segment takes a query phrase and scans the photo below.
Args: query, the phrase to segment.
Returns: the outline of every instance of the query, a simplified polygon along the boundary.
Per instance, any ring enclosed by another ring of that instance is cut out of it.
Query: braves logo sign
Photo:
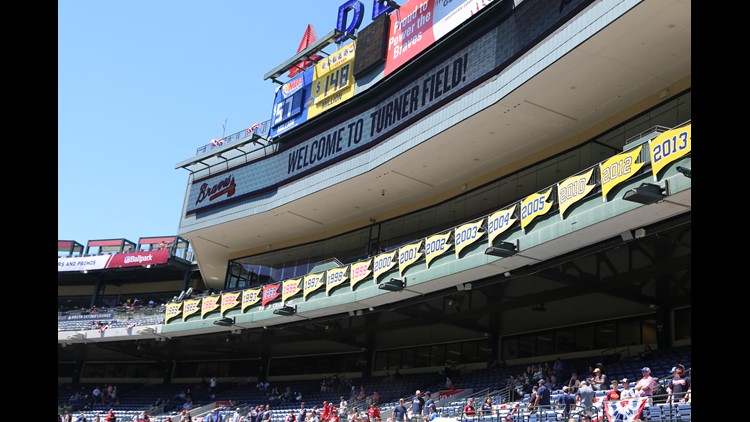
[[[209,183],[202,183],[198,197],[196,201],[196,205],[202,202],[207,198],[212,201],[221,196],[226,194],[228,198],[235,194],[236,184],[233,175],[229,175],[228,177],[209,187]]]

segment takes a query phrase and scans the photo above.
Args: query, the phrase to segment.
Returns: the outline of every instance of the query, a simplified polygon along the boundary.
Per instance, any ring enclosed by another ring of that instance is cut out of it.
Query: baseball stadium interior
[[[342,0],[343,23],[263,76],[277,90],[271,120],[197,148],[197,153],[174,166],[189,177],[178,232],[130,239],[58,240],[58,418],[63,422],[73,419],[172,422],[201,418],[208,422],[318,422],[403,421],[398,405],[425,398],[424,415],[407,413],[413,422],[429,421],[432,401],[437,417],[465,422],[548,421],[691,421],[691,238],[691,2],[687,0],[500,0],[365,2]],[[388,35],[420,13],[422,3],[444,17],[429,30],[435,40],[414,52],[405,41],[395,58]],[[316,94],[315,82],[333,80],[327,72],[336,72],[337,94]],[[357,28],[357,13],[372,13],[381,12],[366,28]]]

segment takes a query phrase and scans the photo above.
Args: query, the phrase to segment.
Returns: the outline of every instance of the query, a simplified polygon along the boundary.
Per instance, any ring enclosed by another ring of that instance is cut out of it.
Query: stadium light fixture
[[[287,305],[273,311],[274,314],[279,315],[286,316],[290,316],[294,315],[297,311],[297,309],[296,304],[294,307]]]
[[[625,192],[622,199],[646,205],[656,203],[662,201],[665,197],[664,189],[658,185],[650,183],[642,183],[641,185]]]
[[[390,291],[400,291],[404,289],[405,285],[405,279],[393,278],[388,281],[380,284],[379,289]]]
[[[492,245],[485,250],[485,254],[495,256],[506,258],[515,255],[518,249],[516,244],[510,242],[502,241],[496,245]]]
[[[231,326],[235,324],[235,318],[234,318],[225,317],[213,322],[214,325],[225,326]]]
[[[691,169],[680,166],[678,166],[677,165],[676,170],[688,178],[691,178]]]

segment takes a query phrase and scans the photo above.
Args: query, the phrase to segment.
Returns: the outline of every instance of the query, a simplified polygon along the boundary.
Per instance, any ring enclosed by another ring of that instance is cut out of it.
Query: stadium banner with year
[[[301,125],[307,120],[308,110],[307,103],[310,98],[310,90],[315,69],[311,67],[279,87],[276,91],[272,110],[271,125],[269,132],[269,137],[273,138]]]
[[[182,317],[183,322],[190,316],[196,313],[200,308],[201,299],[190,299],[183,302],[184,303]]]
[[[488,216],[487,224],[488,242],[488,246],[492,246],[495,238],[499,235],[507,230],[514,225],[517,220],[515,212],[517,204],[513,204],[512,206],[496,212]]]
[[[201,318],[205,318],[206,315],[215,311],[220,308],[220,295],[210,295],[212,296],[207,296],[203,298],[201,309]]]
[[[280,296],[281,282],[276,283],[263,286],[262,300],[261,304],[265,309],[266,304],[272,301]]]
[[[241,292],[236,292],[223,293],[221,296],[221,306],[220,315],[224,316],[226,312],[238,306],[240,303],[239,299]]]
[[[367,260],[353,263],[350,266],[350,287],[352,291],[356,285],[367,277],[368,277],[371,271],[370,267],[372,262],[372,258],[368,258]]]
[[[649,145],[651,164],[654,181],[658,181],[657,177],[658,173],[669,164],[691,152],[691,123],[685,126],[665,132],[649,141]]]
[[[390,13],[390,27],[384,75],[385,77],[412,59],[436,41],[449,33],[491,2],[493,0],[409,0],[398,9],[398,13]]]
[[[585,172],[568,178],[562,181],[557,184],[557,194],[560,217],[564,218],[565,211],[572,205],[586,197],[597,185],[593,179],[594,168],[592,168]]]
[[[308,107],[307,118],[309,119],[342,103],[353,97],[355,88],[353,70],[356,42],[352,42],[316,63],[311,91],[312,104]]]
[[[255,289],[247,289],[242,291],[242,299],[241,312],[244,313],[247,308],[255,304],[260,300],[261,296],[261,288]]]
[[[181,307],[184,302],[171,302],[166,305],[165,314],[165,323],[169,323],[173,319],[181,314]]]
[[[393,251],[376,255],[374,259],[373,268],[373,279],[377,284],[378,277],[388,271],[395,266],[396,262],[396,255],[397,251],[393,249]]]
[[[282,284],[282,303],[286,302],[290,298],[294,296],[302,291],[302,283],[301,285],[302,278],[300,277],[298,278],[285,280]]]
[[[106,268],[134,267],[155,264],[165,264],[168,262],[170,254],[170,250],[166,249],[157,250],[117,254],[113,255],[107,264]]]
[[[348,274],[349,266],[344,266],[346,267],[341,267],[327,270],[326,275],[326,294],[330,295],[331,290],[340,285],[344,283],[348,278]]]
[[[400,247],[398,250],[399,264],[399,275],[403,276],[404,271],[411,265],[415,263],[422,257],[423,253],[422,246],[424,240],[420,240],[420,241]]]
[[[465,248],[481,238],[485,231],[483,227],[484,217],[473,222],[467,223],[457,227],[454,231],[455,253],[456,258],[460,258],[460,252]]]
[[[304,287],[303,298],[306,299],[308,295],[317,290],[325,284],[325,272],[316,273],[304,276]]]
[[[453,229],[445,233],[433,235],[425,239],[425,257],[426,267],[428,269],[431,261],[449,250],[452,245],[450,238],[453,232]]]
[[[550,211],[554,203],[552,196],[552,189],[551,187],[544,192],[531,194],[520,201],[521,219],[521,226],[525,229],[535,219],[545,214]]]
[[[613,188],[637,174],[644,164],[643,162],[636,162],[642,150],[643,144],[631,150],[614,156],[606,160],[599,164],[600,174],[600,181],[602,189],[603,202],[607,202],[607,195]]]

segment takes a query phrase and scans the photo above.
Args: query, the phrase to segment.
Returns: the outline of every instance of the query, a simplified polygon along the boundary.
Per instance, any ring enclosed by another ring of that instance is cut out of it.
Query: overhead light
[[[470,283],[465,283],[464,286],[464,290],[471,290],[473,286],[472,287],[472,283],[468,282]]]
[[[623,199],[634,202],[646,205],[656,203],[663,200],[665,196],[663,187],[650,183],[642,183],[640,186],[629,190],[623,195]]]
[[[230,326],[234,325],[235,321],[235,318],[234,318],[225,317],[220,319],[213,322],[214,325],[225,326]]]
[[[691,178],[691,169],[680,166],[678,166],[677,165],[676,170],[688,178]]]
[[[296,304],[294,307],[287,305],[273,311],[273,314],[285,316],[290,316],[294,315],[297,311]]]
[[[503,241],[496,245],[490,246],[485,250],[485,254],[494,256],[503,257],[510,257],[516,254],[517,250],[517,247],[515,243],[507,242]]]
[[[634,238],[633,233],[629,230],[627,230],[620,233],[620,236],[623,241],[629,241],[633,239]]]
[[[355,315],[355,311],[351,310],[349,312],[348,310],[348,314],[351,318],[352,317]]]
[[[635,230],[635,238],[638,239],[645,237],[646,233],[646,232],[645,228],[640,228]]]
[[[405,285],[405,281],[397,278],[393,278],[388,281],[380,284],[379,289],[390,291],[400,291],[404,289]]]
[[[87,268],[86,270],[85,268],[83,271],[83,274],[87,274],[88,272]]]
[[[145,267],[148,269],[149,269],[153,266],[151,264],[147,264]]]

